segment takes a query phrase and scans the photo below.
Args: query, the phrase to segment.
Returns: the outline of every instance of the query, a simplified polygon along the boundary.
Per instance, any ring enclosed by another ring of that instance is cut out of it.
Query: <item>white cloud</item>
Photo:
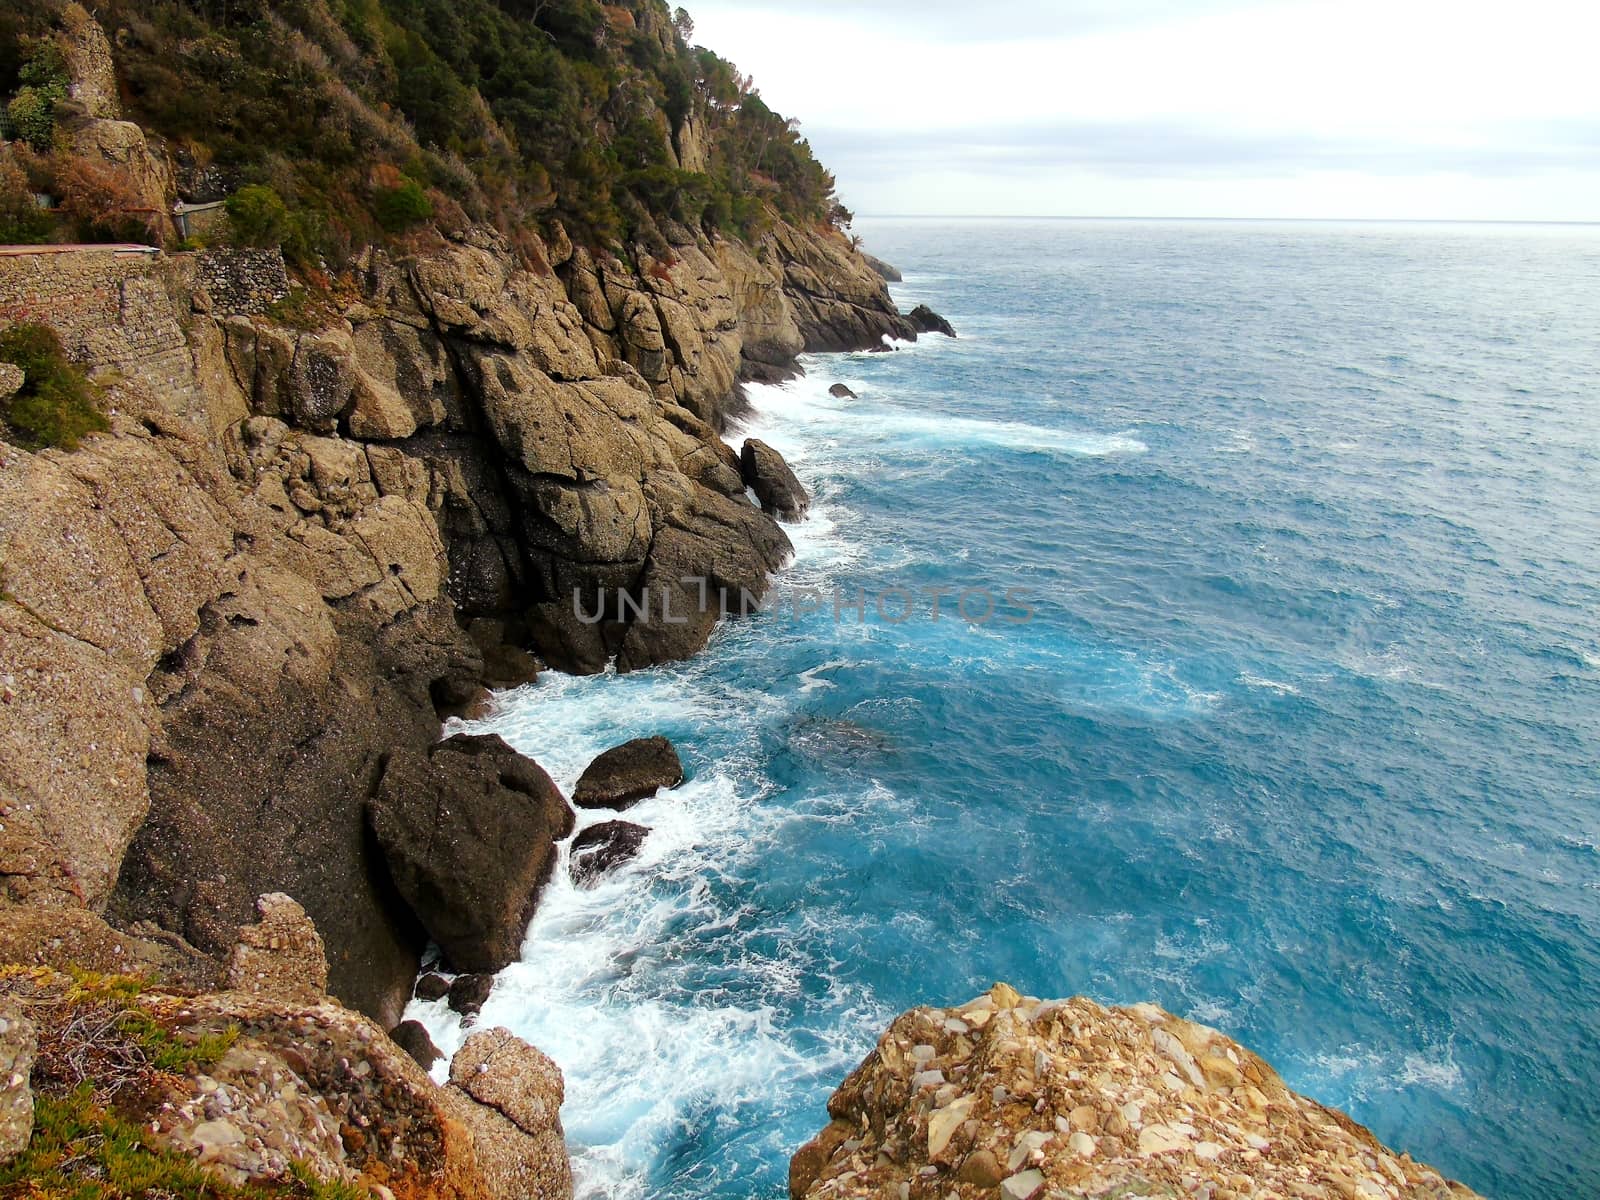
[[[1543,0],[1517,6],[1436,0],[1289,0],[1268,4],[1181,4],[1151,0],[1123,9],[1102,2],[1020,5],[997,11],[941,3],[919,18],[897,3],[821,3],[804,7],[714,3],[694,7],[698,38],[752,73],[769,104],[800,118],[825,162],[838,173],[844,199],[862,211],[1013,212],[1139,214],[1369,216],[1600,219],[1600,90],[1592,86],[1594,46],[1600,45],[1600,8]]]

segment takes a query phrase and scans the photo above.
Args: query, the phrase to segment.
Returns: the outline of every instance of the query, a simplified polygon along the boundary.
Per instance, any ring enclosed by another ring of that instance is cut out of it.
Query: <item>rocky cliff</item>
[[[172,937],[219,960],[260,893],[285,891],[303,904],[327,939],[333,994],[390,1024],[398,1017],[424,936],[393,880],[366,815],[392,757],[427,749],[443,716],[472,704],[485,684],[518,683],[543,663],[564,671],[626,670],[683,657],[702,647],[720,614],[744,612],[791,550],[781,527],[747,498],[739,457],[720,437],[744,379],[791,371],[801,350],[871,345],[886,335],[915,337],[874,272],[839,233],[778,223],[750,243],[660,222],[651,242],[606,250],[575,245],[556,222],[548,241],[525,232],[515,248],[488,226],[417,233],[406,247],[362,251],[316,312],[278,319],[288,281],[273,253],[133,254],[98,248],[0,258],[0,322],[48,323],[102,386],[112,429],[71,453],[0,445],[0,886],[6,904],[76,909]],[[91,21],[73,29],[102,121],[117,116]]]
[[[1148,1005],[1108,1009],[1084,999],[1042,1002],[1000,983],[985,996],[951,1009],[921,1008],[901,1015],[829,1101],[830,1124],[792,1158],[789,1189],[794,1200],[870,1197],[886,1200],[1082,1200],[1118,1197],[1206,1197],[1210,1200],[1472,1200],[1474,1193],[1385,1146],[1347,1116],[1292,1092],[1263,1060],[1221,1034]]]

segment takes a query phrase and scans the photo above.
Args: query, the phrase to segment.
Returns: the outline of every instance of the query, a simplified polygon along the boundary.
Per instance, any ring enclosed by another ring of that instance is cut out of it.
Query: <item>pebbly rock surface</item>
[[[571,1200],[573,1186],[559,1113],[564,1097],[564,1081],[559,1067],[547,1056],[503,1029],[493,1029],[470,1036],[452,1058],[446,1097],[461,1095],[467,1102],[454,1106],[471,1132],[479,1163],[495,1196],[517,1196],[523,1200]]]
[[[1179,1019],[1152,1005],[1108,1009],[1083,998],[1042,1003],[999,983],[990,993],[955,1009],[919,1008],[901,1016],[828,1102],[832,1123],[792,1158],[789,1189],[794,1200],[869,1197],[891,1200],[1071,1200],[1121,1196],[1204,1197],[1216,1200],[1472,1200],[1473,1192],[1381,1144],[1346,1116],[1290,1091],[1264,1061],[1214,1030]]]
[[[537,899],[555,864],[555,841],[571,833],[574,815],[548,775],[535,763],[516,753],[496,735],[455,735],[425,752],[399,749],[390,757],[369,809],[371,827],[396,888],[448,959],[464,972],[493,972],[515,961]]]
[[[230,989],[289,1000],[314,1001],[326,995],[329,971],[323,941],[302,907],[286,894],[274,893],[259,897],[256,907],[261,921],[241,928],[226,971],[226,986]]]
[[[608,821],[586,828],[574,838],[570,848],[569,872],[574,883],[581,888],[591,886],[603,876],[637,856],[649,831],[646,827],[623,821]]]
[[[21,368],[9,362],[0,362],[0,403],[8,400],[21,390],[25,382],[25,375]]]
[[[605,751],[586,767],[574,788],[573,803],[581,808],[623,811],[663,789],[676,788],[685,778],[683,767],[675,749],[668,739],[658,735],[633,740]]]
[[[30,1083],[30,1076],[37,1049],[35,1026],[23,1015],[21,1008],[0,1000],[0,1165],[3,1165],[27,1148],[34,1127],[34,1098]]]
[[[779,452],[758,438],[745,440],[741,453],[741,468],[744,481],[756,494],[764,511],[780,520],[792,522],[800,520],[809,509],[810,497]]]

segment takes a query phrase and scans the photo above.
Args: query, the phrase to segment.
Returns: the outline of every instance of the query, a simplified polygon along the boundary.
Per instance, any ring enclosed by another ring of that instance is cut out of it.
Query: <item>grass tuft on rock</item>
[[[16,395],[0,400],[0,425],[8,439],[28,450],[51,448],[74,450],[85,435],[109,429],[107,418],[100,409],[98,391],[77,366],[70,362],[57,334],[47,326],[25,322],[0,330],[0,360],[21,367],[26,380]]]
[[[93,1090],[87,1083],[63,1095],[40,1095],[35,1104],[35,1132],[22,1154],[0,1170],[0,1200],[127,1200],[134,1197],[161,1197],[165,1200],[371,1200],[363,1190],[348,1185],[324,1183],[302,1168],[295,1169],[288,1178],[269,1184],[235,1186],[208,1172],[186,1155],[152,1146],[141,1126],[95,1103]]]

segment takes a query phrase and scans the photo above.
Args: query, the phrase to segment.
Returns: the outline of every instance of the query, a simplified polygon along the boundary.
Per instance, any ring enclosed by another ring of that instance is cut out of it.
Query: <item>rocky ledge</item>
[[[1043,1002],[998,983],[987,995],[955,1008],[918,1008],[901,1016],[828,1102],[832,1123],[794,1156],[789,1176],[792,1200],[840,1200],[865,1196],[890,1200],[1081,1200],[1132,1197],[1276,1200],[1470,1200],[1476,1194],[1385,1146],[1347,1116],[1291,1091],[1263,1060],[1216,1031],[1178,1018],[1150,1004],[1108,1009],[1084,998]]]

